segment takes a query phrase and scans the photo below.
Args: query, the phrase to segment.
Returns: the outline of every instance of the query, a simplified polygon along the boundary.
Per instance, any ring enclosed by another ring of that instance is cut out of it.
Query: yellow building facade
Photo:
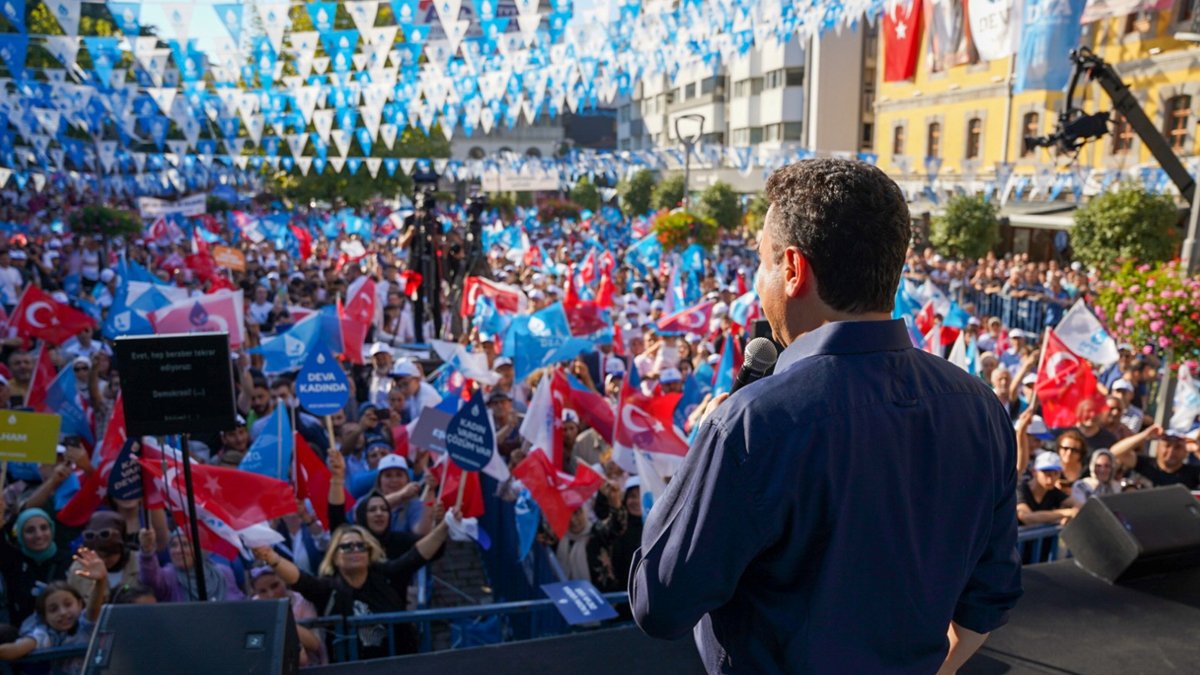
[[[876,87],[874,148],[879,166],[895,177],[912,194],[914,186],[927,184],[925,157],[934,156],[942,159],[935,188],[979,190],[995,179],[997,163],[1010,163],[1015,176],[1071,171],[1072,162],[1046,149],[1026,149],[1022,139],[1028,135],[1044,136],[1053,132],[1064,96],[1062,91],[1030,91],[1012,95],[1014,57],[959,66],[933,73],[928,66],[928,30],[924,28],[914,78],[899,82],[883,82],[884,68],[880,68]],[[1138,98],[1149,117],[1166,136],[1188,165],[1200,151],[1197,139],[1197,119],[1200,114],[1200,44],[1175,40],[1174,35],[1189,28],[1191,0],[1177,0],[1172,9],[1101,20],[1084,26],[1081,41],[1114,66]],[[1133,132],[1118,116],[1103,140],[1090,142],[1079,155],[1079,163],[1094,170],[1090,192],[1096,189],[1095,177],[1119,169],[1134,178],[1142,168],[1159,166]],[[1085,87],[1085,111],[1112,110],[1112,103],[1095,83]],[[885,63],[884,40],[880,39],[879,63]]]

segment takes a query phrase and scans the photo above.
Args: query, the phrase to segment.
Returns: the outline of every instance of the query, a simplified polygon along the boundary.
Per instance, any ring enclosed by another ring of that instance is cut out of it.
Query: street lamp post
[[[685,192],[683,200],[684,211],[688,211],[690,203],[690,157],[695,146],[703,135],[705,118],[702,114],[694,113],[682,115],[675,119],[674,127],[677,137],[685,148],[685,163],[684,186]],[[680,123],[684,121],[697,124],[694,134],[685,135],[682,131]]]

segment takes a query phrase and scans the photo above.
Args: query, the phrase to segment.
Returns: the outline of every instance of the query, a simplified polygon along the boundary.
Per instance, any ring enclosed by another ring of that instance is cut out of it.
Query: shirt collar
[[[844,321],[828,323],[801,336],[785,349],[776,362],[775,372],[781,372],[807,357],[824,354],[848,354],[911,349],[913,345],[904,321],[899,319],[880,321]]]

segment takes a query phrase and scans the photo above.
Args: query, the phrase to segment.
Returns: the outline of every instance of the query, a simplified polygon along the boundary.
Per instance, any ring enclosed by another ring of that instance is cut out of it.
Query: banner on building
[[[207,193],[199,193],[173,201],[149,197],[142,197],[138,199],[138,206],[142,219],[149,220],[166,216],[175,215],[188,217],[206,214],[206,205]]]
[[[999,60],[1015,54],[1019,43],[1021,19],[1019,5],[1005,0],[968,0],[968,21],[972,40],[980,58],[987,61]]]
[[[1021,32],[1022,36],[1015,71],[1014,93],[1033,90],[1060,90],[1065,87],[1072,71],[1072,63],[1069,57],[1070,51],[1078,46],[1081,34],[1080,20],[1086,0],[1025,0]]]

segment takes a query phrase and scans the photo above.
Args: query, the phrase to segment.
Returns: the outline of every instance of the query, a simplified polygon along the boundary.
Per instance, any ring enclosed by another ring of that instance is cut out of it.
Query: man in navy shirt
[[[954,672],[1005,619],[1021,594],[1017,549],[1015,438],[1007,413],[987,386],[946,361],[913,348],[903,323],[889,318],[910,234],[909,213],[898,187],[877,168],[858,162],[820,158],[778,169],[766,183],[770,205],[759,245],[761,261],[757,289],[776,341],[786,346],[772,375],[712,403],[684,463],[649,515],[631,573],[630,592],[634,618],[648,635],[675,639],[692,631],[709,672],[895,673]]]

